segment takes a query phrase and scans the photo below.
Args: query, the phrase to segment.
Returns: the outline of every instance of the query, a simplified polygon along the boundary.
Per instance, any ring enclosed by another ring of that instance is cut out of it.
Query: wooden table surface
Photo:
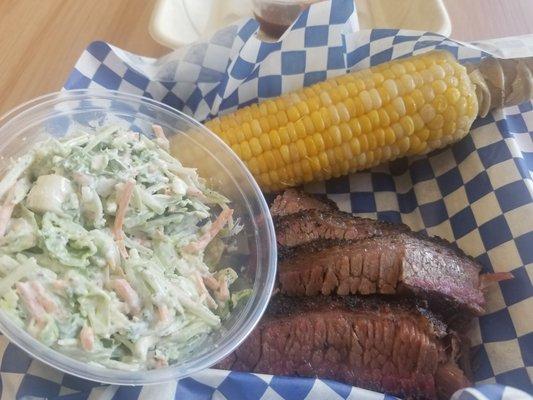
[[[83,49],[93,40],[104,40],[129,51],[148,56],[159,56],[169,51],[154,41],[148,33],[148,24],[154,4],[154,0],[0,0],[0,115],[19,103],[48,92],[59,90]],[[473,40],[533,33],[533,0],[444,0],[449,13],[453,28],[452,37],[461,40]]]

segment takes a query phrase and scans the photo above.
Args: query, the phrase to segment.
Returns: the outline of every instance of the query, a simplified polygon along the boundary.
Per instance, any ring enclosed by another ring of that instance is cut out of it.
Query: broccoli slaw
[[[209,334],[221,326],[221,320],[228,316],[235,304],[249,294],[250,289],[231,293],[230,287],[238,277],[231,267],[218,268],[219,260],[241,227],[234,219],[228,199],[207,187],[194,168],[185,167],[168,153],[169,143],[160,126],[153,126],[155,139],[118,127],[104,128],[95,133],[81,133],[61,140],[51,139],[36,146],[13,164],[0,182],[0,309],[26,331],[46,345],[76,359],[116,369],[133,370],[160,368],[177,362]]]

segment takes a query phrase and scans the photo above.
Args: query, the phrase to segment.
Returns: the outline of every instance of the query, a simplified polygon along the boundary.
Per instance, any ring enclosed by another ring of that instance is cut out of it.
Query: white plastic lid
[[[159,0],[155,7],[150,25],[150,34],[165,46],[176,48],[209,37],[218,30],[238,20],[252,15],[252,5],[250,0]]]

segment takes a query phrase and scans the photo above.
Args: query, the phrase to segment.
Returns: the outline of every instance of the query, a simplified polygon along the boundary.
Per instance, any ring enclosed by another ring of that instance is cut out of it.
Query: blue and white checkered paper
[[[515,278],[492,287],[488,293],[488,313],[478,321],[470,334],[477,387],[456,394],[453,400],[496,399],[510,400],[531,398],[509,385],[532,394],[533,362],[533,180],[533,104],[527,103],[520,106],[499,110],[476,122],[470,135],[449,148],[421,157],[402,160],[350,176],[308,186],[307,191],[326,193],[346,211],[410,225],[413,229],[446,238],[482,263],[486,272],[509,271]],[[222,30],[208,42],[188,46],[157,60],[136,56],[102,42],[93,42],[81,56],[66,84],[65,89],[94,87],[120,90],[160,100],[201,120],[238,107],[353,70],[436,48],[448,49],[462,61],[474,61],[489,54],[500,56],[533,55],[533,36],[466,44],[456,42],[435,34],[401,30],[380,29],[360,32],[352,0],[334,0],[314,5],[300,17],[279,42],[266,43],[256,39],[257,24],[253,19]],[[31,396],[53,399],[251,399],[388,399],[392,397],[325,380],[293,378],[210,370],[164,385],[141,387],[102,386],[59,372],[32,359],[2,337],[0,341],[2,400]]]

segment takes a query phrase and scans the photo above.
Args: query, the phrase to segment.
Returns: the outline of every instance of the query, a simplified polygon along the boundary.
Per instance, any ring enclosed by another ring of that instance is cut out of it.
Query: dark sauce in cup
[[[302,12],[312,4],[322,0],[277,0],[254,0],[254,15],[260,26],[263,33],[272,38],[277,39],[286,31]]]

